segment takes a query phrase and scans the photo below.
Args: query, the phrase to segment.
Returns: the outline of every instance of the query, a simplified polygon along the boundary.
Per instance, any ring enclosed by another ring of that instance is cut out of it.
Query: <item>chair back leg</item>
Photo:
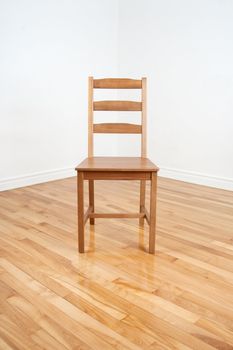
[[[91,207],[91,212],[94,213],[94,180],[88,180],[89,182],[89,207]],[[95,224],[95,220],[94,218],[90,218],[90,224],[93,225]]]
[[[139,209],[140,213],[144,213],[145,211],[145,203],[146,187],[146,182],[145,180],[141,180],[140,183],[140,207]],[[143,218],[139,218],[139,225],[143,225],[144,223],[144,218],[142,217]]]

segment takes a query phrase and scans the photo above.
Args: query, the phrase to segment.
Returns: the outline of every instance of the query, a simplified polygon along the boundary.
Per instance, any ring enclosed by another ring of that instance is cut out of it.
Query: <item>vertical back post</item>
[[[142,127],[141,146],[141,157],[146,157],[147,155],[147,107],[146,102],[147,104],[146,95],[147,94],[146,87],[146,79],[144,76],[142,79],[142,88],[141,92],[142,106]]]
[[[144,77],[143,76],[142,81],[141,98],[142,104],[141,123],[142,127],[141,144],[141,157],[146,157],[147,155],[147,140],[146,136],[147,132],[146,113],[147,113],[146,106],[146,78]],[[145,207],[146,187],[146,181],[141,179],[140,184],[140,213],[144,213],[145,211]],[[144,223],[144,219],[143,217],[139,219],[139,225],[143,225]]]
[[[88,157],[93,157],[93,77],[89,77],[88,82]]]

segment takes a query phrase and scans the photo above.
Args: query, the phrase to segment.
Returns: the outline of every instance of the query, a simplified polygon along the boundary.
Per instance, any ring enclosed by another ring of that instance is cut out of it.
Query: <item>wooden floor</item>
[[[79,255],[77,251],[76,210],[76,178],[61,180],[0,193],[0,291],[1,295],[0,310],[0,349],[47,349],[51,350],[80,349],[173,349],[224,350],[233,349],[233,192],[209,188],[161,178],[158,182],[158,231],[155,257],[146,253],[148,246],[148,228],[146,222],[144,229],[138,227],[138,219],[98,219],[94,227],[86,226],[86,254]],[[96,183],[96,206],[98,210],[118,212],[125,209],[133,212],[138,209],[139,195],[139,183],[123,181],[117,183],[101,181]]]

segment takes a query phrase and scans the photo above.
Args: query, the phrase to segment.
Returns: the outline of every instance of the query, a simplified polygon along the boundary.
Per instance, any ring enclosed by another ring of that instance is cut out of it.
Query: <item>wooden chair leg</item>
[[[93,207],[92,208],[92,212],[94,212],[94,180],[89,180],[89,206]],[[90,218],[90,224],[93,225],[95,224],[95,220],[94,218]]]
[[[157,174],[156,172],[152,172],[151,177],[151,181],[150,200],[150,217],[149,236],[149,252],[150,254],[154,254],[155,252],[155,238],[156,230],[155,232],[156,222],[156,205],[157,185]]]
[[[146,185],[146,181],[144,180],[140,180],[140,213],[144,212],[145,204]],[[144,218],[139,218],[139,225],[143,225],[144,223]]]
[[[84,253],[84,179],[83,172],[78,172],[77,177],[77,188],[78,194],[77,198],[78,202],[78,241],[79,251],[80,253]]]

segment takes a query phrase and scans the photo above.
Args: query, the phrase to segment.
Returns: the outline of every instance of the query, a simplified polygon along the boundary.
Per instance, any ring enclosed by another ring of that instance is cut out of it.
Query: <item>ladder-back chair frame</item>
[[[145,218],[149,226],[149,253],[154,253],[155,249],[156,194],[157,184],[157,173],[159,169],[151,162],[147,158],[147,137],[146,78],[138,79],[113,78],[101,79],[95,79],[89,76],[88,83],[88,158],[76,168],[78,177],[78,227],[79,249],[80,254],[84,252],[84,225],[89,218],[92,226],[95,222],[95,218],[139,218],[139,224],[142,225]],[[140,180],[140,198],[139,213],[113,213],[94,213],[94,181],[99,179],[118,180]],[[94,133],[99,133],[136,134],[141,134],[141,158],[132,157],[126,158],[132,161],[132,168],[122,166],[122,160],[124,162],[124,158],[120,157],[106,157],[102,160],[98,157],[94,157]],[[94,111],[141,111],[141,124],[117,123],[94,123]],[[141,89],[141,101],[121,101],[117,100],[99,101],[94,101],[94,89]],[[83,181],[86,179],[89,183],[89,206],[85,214],[83,207],[84,200],[83,193]],[[146,184],[146,180],[151,180],[150,215],[145,207]],[[104,163],[104,167],[98,164]],[[109,163],[105,162],[105,158]]]
[[[146,79],[144,76],[141,80],[131,79],[116,79],[112,78],[104,79],[94,79],[93,77],[89,77],[88,82],[88,157],[93,157],[94,153],[94,133],[117,133],[141,134],[141,157],[147,157],[147,111],[146,104],[147,100],[146,95]],[[102,123],[94,124],[94,111],[141,111],[141,125],[121,123]],[[94,89],[141,89],[141,101],[94,101]]]

